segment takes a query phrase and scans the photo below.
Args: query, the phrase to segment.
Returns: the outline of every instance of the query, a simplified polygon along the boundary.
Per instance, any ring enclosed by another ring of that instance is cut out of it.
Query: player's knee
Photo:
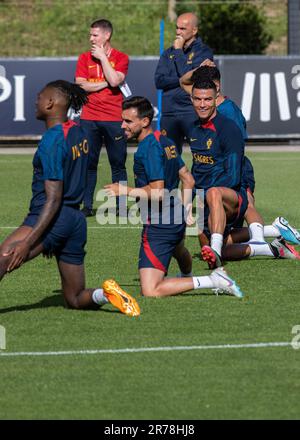
[[[77,309],[77,310],[81,308],[78,300],[76,296],[72,297],[65,298],[65,307],[69,309]]]
[[[220,189],[216,187],[211,187],[213,188],[209,188],[206,194],[206,199],[208,204],[212,204],[217,202],[221,200],[222,200],[222,195]]]
[[[141,289],[141,294],[146,297],[157,297],[161,296],[159,292],[159,286],[155,287],[147,287],[143,286]]]
[[[146,297],[152,297],[156,296],[155,293],[155,289],[153,289],[146,287],[142,287],[141,292],[142,295]]]

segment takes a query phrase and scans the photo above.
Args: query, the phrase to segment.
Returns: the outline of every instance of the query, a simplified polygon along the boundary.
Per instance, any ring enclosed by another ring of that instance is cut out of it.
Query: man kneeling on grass
[[[67,119],[68,110],[70,106],[77,112],[87,100],[87,94],[80,86],[61,80],[48,83],[38,95],[36,105],[36,118],[45,121],[47,130],[43,136],[39,144],[33,160],[33,166],[32,197],[29,212],[22,225],[13,232],[2,244],[0,248],[0,281],[6,273],[18,268],[24,263],[36,257],[41,253],[47,256],[55,255],[60,273],[63,293],[66,306],[75,309],[87,309],[96,308],[109,302],[119,309],[123,313],[130,316],[137,316],[141,313],[136,300],[122,290],[114,280],[105,280],[101,289],[85,289],[84,257],[85,253],[84,248],[87,236],[87,226],[85,216],[79,209],[83,196],[86,183],[89,146],[86,134],[76,123]]]
[[[148,201],[142,236],[139,258],[139,271],[142,294],[146,296],[166,296],[178,294],[195,289],[215,289],[241,298],[243,294],[237,285],[227,274],[223,268],[219,268],[207,276],[191,276],[192,258],[184,244],[184,240],[186,225],[183,205],[188,205],[191,200],[185,200],[185,194],[192,191],[194,180],[177,151],[173,141],[159,134],[155,135],[151,127],[154,112],[150,102],[145,97],[133,97],[123,103],[122,126],[128,139],[136,138],[138,142],[138,149],[134,156],[134,172],[136,189],[117,183],[104,186],[109,196],[128,195]],[[172,256],[177,260],[181,272],[181,276],[177,278],[167,278],[166,276]],[[168,198],[164,195],[172,193],[178,188],[179,182],[182,182],[183,202],[181,206],[181,216],[177,205],[181,202],[177,196]]]

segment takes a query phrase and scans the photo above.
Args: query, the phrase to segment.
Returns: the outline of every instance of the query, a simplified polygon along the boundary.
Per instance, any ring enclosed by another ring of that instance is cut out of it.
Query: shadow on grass
[[[12,312],[21,311],[26,311],[34,309],[40,309],[52,307],[59,307],[63,308],[68,311],[71,310],[71,311],[76,309],[69,309],[65,307],[64,301],[61,290],[54,290],[53,293],[58,293],[58,294],[50,296],[44,298],[40,301],[32,304],[20,305],[10,307],[6,308],[0,309],[0,314],[8,313]],[[82,309],[77,311],[84,312],[99,312],[99,311],[107,313],[122,313],[118,310],[114,309],[114,310],[102,308],[97,309]]]
[[[25,311],[33,309],[43,308],[54,307],[63,307],[64,305],[62,294],[61,293],[59,294],[46,297],[40,301],[32,304],[28,304],[24,305],[14,306],[2,309],[0,309],[0,314],[5,313],[7,313],[17,311]],[[58,291],[53,291],[56,292]]]

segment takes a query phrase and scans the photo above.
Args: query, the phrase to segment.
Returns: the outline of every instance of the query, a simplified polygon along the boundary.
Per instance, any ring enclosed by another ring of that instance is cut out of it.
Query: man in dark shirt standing
[[[180,77],[189,71],[196,68],[207,59],[213,60],[213,54],[210,48],[204,44],[198,34],[198,18],[192,13],[184,13],[178,17],[176,27],[176,37],[174,41],[173,46],[164,51],[160,58],[155,74],[155,82],[157,89],[163,89],[161,129],[162,133],[174,140],[179,151],[181,154],[183,141],[187,134],[190,125],[197,117],[193,108],[189,95],[180,88]]]

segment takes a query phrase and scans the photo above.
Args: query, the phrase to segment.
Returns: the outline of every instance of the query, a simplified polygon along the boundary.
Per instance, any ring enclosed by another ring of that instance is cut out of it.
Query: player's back
[[[88,152],[88,144],[85,132],[76,124],[72,120],[62,124],[57,124],[46,131],[41,140],[33,159],[33,168],[32,195],[30,206],[30,212],[38,214],[41,210],[46,201],[45,180],[56,180],[63,181],[63,192],[62,203],[65,205],[78,207],[82,200],[87,176]]]
[[[246,128],[246,121],[244,116],[241,110],[232,100],[227,97],[226,97],[224,101],[217,107],[218,112],[231,119],[237,124],[241,131],[243,136],[244,140],[248,140],[248,136]]]
[[[70,206],[79,205],[82,201],[87,179],[88,157],[88,153],[89,149],[87,133],[77,124],[72,121],[69,121],[62,125],[65,139],[65,155],[66,153],[64,164],[64,185],[63,204]]]
[[[184,208],[182,203],[180,189],[178,188],[180,180],[179,173],[180,169],[185,165],[179,153],[178,152],[174,142],[169,138],[163,135],[158,130],[154,134],[162,148],[163,152],[164,179],[165,195],[162,204],[162,222],[168,226],[168,220],[170,224],[180,224],[184,223]]]
[[[164,182],[165,188],[169,191],[171,191],[178,188],[179,182],[180,181],[179,174],[179,170],[185,165],[181,157],[176,148],[174,141],[167,137],[163,135],[158,131],[155,131],[154,134],[155,137],[160,144],[163,150],[164,155],[163,158],[164,167],[165,175]]]

